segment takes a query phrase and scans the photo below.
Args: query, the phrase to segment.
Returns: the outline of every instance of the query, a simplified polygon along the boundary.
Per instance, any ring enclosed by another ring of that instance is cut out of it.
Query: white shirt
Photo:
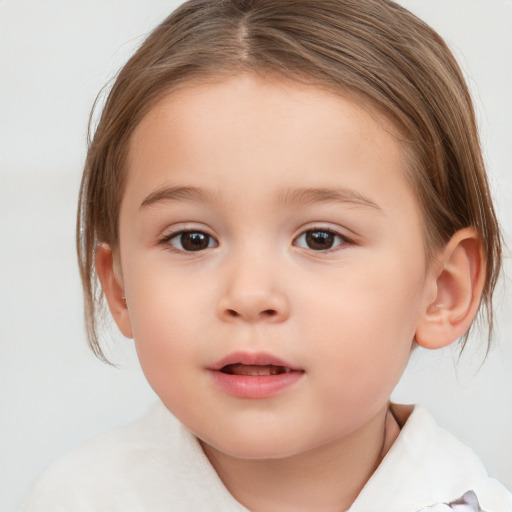
[[[146,416],[124,427],[89,440],[56,461],[45,471],[36,484],[24,507],[24,512],[218,512],[249,512],[227,490],[204,454],[196,438],[159,402]],[[512,495],[496,480],[488,476],[480,460],[471,450],[438,426],[428,412],[421,407],[393,406],[394,413],[404,424],[399,436],[348,512],[415,512],[437,503],[454,501],[469,490],[474,490],[483,510],[487,512],[512,512]]]

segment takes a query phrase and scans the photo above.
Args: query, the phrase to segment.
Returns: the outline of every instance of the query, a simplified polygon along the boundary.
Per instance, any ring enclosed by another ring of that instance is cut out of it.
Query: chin
[[[279,435],[260,429],[259,432],[253,432],[254,435],[250,435],[247,431],[231,433],[226,438],[221,440],[200,438],[203,446],[207,451],[209,446],[214,450],[234,458],[248,460],[283,459],[303,453],[315,447],[310,445],[304,438],[300,439],[295,439],[291,437],[289,432]]]

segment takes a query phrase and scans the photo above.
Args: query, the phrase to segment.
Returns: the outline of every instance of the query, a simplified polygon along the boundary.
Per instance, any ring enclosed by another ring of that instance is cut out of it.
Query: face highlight
[[[243,458],[281,458],[334,443],[360,430],[384,407],[408,360],[418,320],[432,294],[427,275],[420,211],[405,174],[401,147],[384,118],[377,120],[354,102],[318,89],[287,82],[268,82],[248,75],[213,85],[193,86],[163,98],[146,116],[133,133],[127,165],[127,182],[120,213],[120,264],[129,317],[119,324],[124,333],[133,333],[141,365],[151,386],[170,410],[207,445],[220,452]]]

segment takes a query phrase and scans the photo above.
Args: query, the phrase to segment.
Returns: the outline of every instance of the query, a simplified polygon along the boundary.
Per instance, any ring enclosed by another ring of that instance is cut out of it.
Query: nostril
[[[268,317],[276,316],[277,312],[277,311],[273,309],[269,309],[262,312],[263,317],[264,316],[270,316]]]
[[[227,312],[229,316],[234,317],[238,317],[239,315],[235,310],[229,309],[228,308]]]

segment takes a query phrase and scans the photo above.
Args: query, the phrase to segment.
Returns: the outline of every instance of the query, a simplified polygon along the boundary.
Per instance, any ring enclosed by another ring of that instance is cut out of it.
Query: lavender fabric
[[[449,503],[445,504],[438,504],[422,509],[418,512],[485,512],[480,507],[476,494],[472,491],[467,491],[462,497]]]

